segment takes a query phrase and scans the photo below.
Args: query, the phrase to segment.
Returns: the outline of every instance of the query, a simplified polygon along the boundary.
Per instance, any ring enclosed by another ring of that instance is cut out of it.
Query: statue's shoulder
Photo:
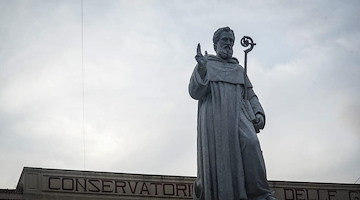
[[[236,57],[232,57],[233,62],[237,64],[239,64],[239,62],[237,58]]]

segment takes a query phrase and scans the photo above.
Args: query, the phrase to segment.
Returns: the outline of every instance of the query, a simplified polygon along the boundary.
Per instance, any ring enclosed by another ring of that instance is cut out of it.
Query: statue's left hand
[[[265,122],[264,116],[261,114],[257,113],[256,116],[256,122],[254,124],[255,130],[257,130],[257,131],[264,128]]]

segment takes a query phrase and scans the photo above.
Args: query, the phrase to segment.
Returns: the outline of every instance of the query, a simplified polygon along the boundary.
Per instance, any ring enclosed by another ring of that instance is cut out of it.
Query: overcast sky
[[[81,0],[0,0],[0,188],[15,188],[23,167],[33,167],[130,173],[196,176],[196,126],[197,102],[190,97],[187,90],[189,79],[196,62],[194,58],[197,43],[201,43],[203,49],[213,54],[212,35],[218,27],[231,26],[236,36],[234,55],[243,64],[243,49],[240,44],[240,38],[245,35],[251,36],[257,44],[248,57],[248,73],[267,115],[267,126],[259,135],[266,163],[269,180],[354,183],[360,175],[360,1],[319,1],[234,1],[205,0],[199,1],[171,0],[83,0],[83,68],[82,63]]]

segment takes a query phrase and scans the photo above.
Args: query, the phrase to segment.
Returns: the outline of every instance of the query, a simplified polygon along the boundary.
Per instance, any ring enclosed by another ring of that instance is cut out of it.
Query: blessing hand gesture
[[[205,55],[202,54],[201,49],[200,43],[198,43],[197,48],[197,53],[195,57],[195,58],[198,63],[200,68],[205,68],[206,66],[207,60],[208,62],[207,55],[208,57],[207,51],[205,51]]]

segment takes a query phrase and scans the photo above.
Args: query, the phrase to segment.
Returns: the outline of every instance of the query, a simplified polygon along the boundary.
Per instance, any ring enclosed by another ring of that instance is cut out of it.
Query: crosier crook
[[[244,61],[244,96],[245,108],[250,117],[250,118],[253,123],[256,123],[256,117],[254,112],[248,99],[248,95],[247,88],[248,84],[247,81],[247,55],[253,48],[253,47],[257,44],[253,42],[252,38],[248,36],[244,36],[241,40],[240,42],[242,46],[247,47],[250,45],[250,47],[244,50],[245,54]],[[257,133],[261,131],[260,130],[256,130]]]

